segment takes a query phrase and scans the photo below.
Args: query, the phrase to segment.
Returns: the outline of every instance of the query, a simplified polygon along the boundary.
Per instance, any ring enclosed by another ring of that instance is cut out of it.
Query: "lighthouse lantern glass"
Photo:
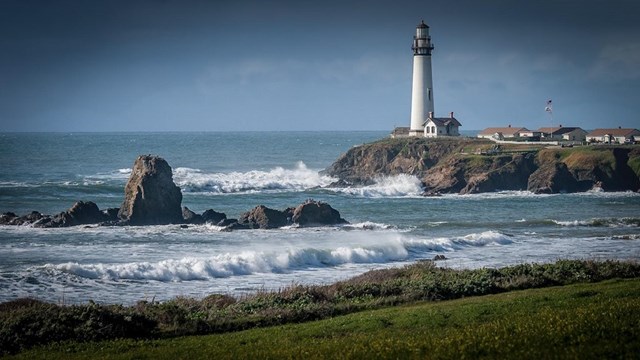
[[[423,27],[418,27],[416,33],[416,38],[421,39],[427,38],[427,28]]]

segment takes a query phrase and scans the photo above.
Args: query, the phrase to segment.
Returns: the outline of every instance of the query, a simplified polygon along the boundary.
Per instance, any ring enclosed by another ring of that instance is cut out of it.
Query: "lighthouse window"
[[[431,100],[431,89],[428,89],[428,99]]]

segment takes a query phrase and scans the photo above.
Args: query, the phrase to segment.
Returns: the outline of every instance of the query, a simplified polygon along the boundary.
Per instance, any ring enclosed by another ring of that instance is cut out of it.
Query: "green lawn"
[[[10,358],[23,359],[53,358],[58,359],[214,359],[225,358],[242,359],[269,358],[276,359],[299,358],[446,358],[450,359],[473,358],[594,358],[640,358],[640,278],[519,291],[439,302],[426,302],[361,312],[308,323],[277,326],[222,334],[154,340],[122,340],[91,343],[71,343],[35,348]]]

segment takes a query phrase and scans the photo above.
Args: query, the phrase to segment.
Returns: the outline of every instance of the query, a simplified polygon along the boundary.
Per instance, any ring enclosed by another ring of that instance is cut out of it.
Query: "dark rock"
[[[459,192],[465,194],[489,192],[500,190],[523,190],[527,189],[529,176],[536,170],[535,159],[535,155],[531,153],[528,154],[519,154],[493,157],[491,163],[487,163],[489,167],[486,171],[470,177],[467,181],[466,187]]]
[[[197,214],[186,207],[182,207],[182,214],[184,221],[185,222],[189,224],[203,224],[204,220],[202,216],[198,214]]]
[[[240,223],[236,221],[226,226],[225,227],[224,231],[241,230],[251,229],[254,228],[247,224]]]
[[[445,255],[439,254],[434,256],[433,261],[447,260],[445,259],[447,259]]]
[[[230,218],[226,218],[221,220],[215,225],[225,227],[231,225],[235,223],[238,223],[238,219]]]
[[[243,224],[251,228],[270,229],[282,227],[287,225],[287,217],[284,212],[277,210],[268,208],[263,205],[260,205],[245,213],[239,218],[238,223]]]
[[[334,225],[349,223],[340,217],[340,213],[336,210],[332,208],[329,204],[312,200],[308,200],[297,207],[293,212],[292,221],[302,226]]]
[[[88,201],[79,201],[74,204],[67,212],[71,217],[73,224],[71,225],[95,224],[107,220],[104,214],[100,211],[98,207],[94,202]]]
[[[47,217],[46,216],[36,211],[32,211],[32,212],[26,215],[25,215],[11,219],[8,223],[8,225],[25,225],[32,224],[45,217]]]
[[[6,212],[0,215],[0,225],[9,225],[11,221],[18,217],[15,213],[11,212]]]
[[[283,211],[286,217],[288,225],[289,224],[293,223],[293,218],[295,210],[295,207],[290,207],[288,208],[287,208]]]
[[[225,213],[217,212],[212,209],[207,209],[201,216],[202,218],[205,223],[217,224],[219,223],[227,218]]]
[[[130,176],[125,188],[125,198],[118,215],[120,219],[128,221],[130,225],[149,225],[179,223],[183,222],[181,202],[182,198],[180,188],[175,185],[173,181],[171,168],[165,160],[157,156],[143,155],[136,159]]]
[[[554,162],[552,163],[547,163],[539,168],[529,177],[527,189],[533,193],[542,194],[550,194],[564,192],[573,192],[579,190],[578,181],[573,177],[566,164],[559,162]]]
[[[65,227],[90,224],[97,224],[108,220],[104,213],[100,211],[97,205],[90,201],[78,201],[71,208],[66,211],[54,216],[50,221],[39,221],[33,225],[36,227]]]
[[[116,221],[118,220],[118,216],[119,208],[109,208],[102,211],[102,212],[106,220],[104,221]]]
[[[186,229],[190,227],[189,226],[185,224],[184,224],[180,225],[181,230],[182,229]]]

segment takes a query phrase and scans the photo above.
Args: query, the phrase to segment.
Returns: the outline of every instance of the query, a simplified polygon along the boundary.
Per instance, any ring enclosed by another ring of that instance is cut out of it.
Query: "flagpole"
[[[549,125],[551,125],[549,129],[549,138],[553,139],[552,138],[553,120],[553,114],[552,101],[550,98],[546,103],[545,111],[549,113],[551,124]]]

